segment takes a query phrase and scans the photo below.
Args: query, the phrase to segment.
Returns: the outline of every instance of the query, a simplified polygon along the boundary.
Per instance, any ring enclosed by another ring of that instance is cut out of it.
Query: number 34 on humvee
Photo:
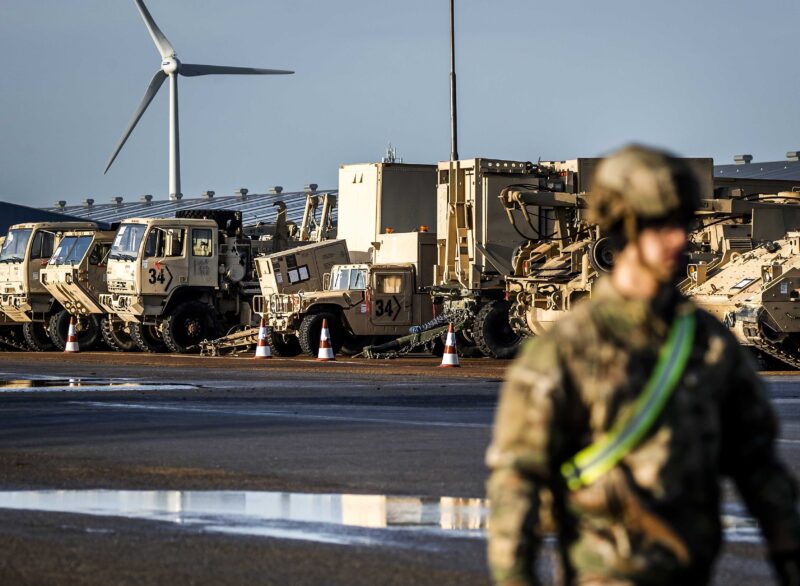
[[[279,355],[295,355],[301,352],[313,356],[317,355],[323,321],[327,321],[334,351],[357,354],[367,345],[398,338],[407,334],[411,326],[429,321],[434,315],[431,297],[422,290],[431,284],[436,256],[436,236],[423,232],[382,234],[374,244],[374,264],[334,264],[324,276],[321,289],[312,287],[290,291],[274,292],[264,288],[264,279],[261,280],[264,295],[255,299],[254,310],[266,319],[274,352]],[[313,274],[316,265],[312,264],[308,274]]]

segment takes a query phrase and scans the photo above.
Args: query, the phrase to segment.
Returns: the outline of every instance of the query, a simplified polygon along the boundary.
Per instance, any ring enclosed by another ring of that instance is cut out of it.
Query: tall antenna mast
[[[451,161],[458,160],[457,135],[457,111],[456,88],[455,57],[454,26],[454,0],[450,0],[450,59],[451,63],[450,82],[451,104],[451,152],[450,157]]]

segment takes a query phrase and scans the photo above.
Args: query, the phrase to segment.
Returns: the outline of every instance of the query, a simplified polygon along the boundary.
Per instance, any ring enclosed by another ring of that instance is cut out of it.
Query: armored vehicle
[[[133,350],[136,346],[126,329],[125,323],[114,316],[105,313],[99,303],[99,296],[108,292],[106,271],[109,254],[116,230],[86,230],[66,231],[48,264],[40,271],[40,281],[63,309],[54,313],[49,320],[49,335],[56,347],[63,350],[66,345],[70,317],[75,317],[78,342],[82,350],[91,349],[102,338],[110,348],[119,351]]]
[[[800,369],[800,294],[800,200],[796,193],[783,193],[778,195],[762,196],[755,202],[751,202],[751,222],[739,225],[735,231],[719,231],[719,240],[711,239],[722,254],[709,262],[702,260],[691,262],[687,268],[687,277],[681,284],[681,289],[699,305],[717,317],[728,326],[741,342],[787,365]]]
[[[425,290],[431,283],[432,268],[435,257],[436,238],[434,234],[424,232],[381,234],[373,244],[375,264],[355,263],[334,265],[325,276],[322,290],[303,290],[293,293],[272,293],[260,306],[273,336],[282,336],[285,345],[294,338],[304,353],[316,357],[323,320],[327,320],[334,350],[352,354],[360,352],[366,344],[397,338],[408,333],[410,327],[431,320],[433,313],[432,300]]]
[[[63,309],[40,281],[40,273],[47,264],[65,232],[78,229],[97,230],[98,226],[93,222],[43,222],[18,224],[11,227],[0,251],[0,308],[9,319],[22,324],[22,332],[25,340],[30,349],[41,351],[52,350],[54,346],[48,331],[51,317]]]
[[[105,311],[114,314],[127,323],[132,337],[141,349],[148,352],[171,351],[181,353],[194,351],[203,340],[215,337],[226,328],[239,324],[253,325],[251,298],[259,291],[253,268],[254,256],[271,251],[272,242],[241,237],[241,212],[222,210],[187,210],[178,213],[175,218],[128,219],[118,229],[110,252],[107,271],[109,293],[100,295],[100,304]]]

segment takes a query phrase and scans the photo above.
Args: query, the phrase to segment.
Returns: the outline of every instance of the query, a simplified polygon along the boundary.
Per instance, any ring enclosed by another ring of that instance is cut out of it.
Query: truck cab
[[[34,350],[50,350],[53,346],[47,331],[47,324],[54,311],[61,309],[60,305],[40,281],[40,273],[46,266],[65,232],[78,229],[97,230],[98,226],[93,222],[42,222],[18,224],[11,227],[0,250],[0,308],[8,318],[23,325],[23,332],[28,343]]]

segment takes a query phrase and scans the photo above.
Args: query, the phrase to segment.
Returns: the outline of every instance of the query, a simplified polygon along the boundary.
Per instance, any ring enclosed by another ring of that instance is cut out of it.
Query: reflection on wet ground
[[[244,491],[133,491],[98,490],[55,490],[51,491],[18,491],[0,492],[0,508],[124,517],[177,523],[207,531],[342,544],[376,545],[385,544],[409,532],[483,539],[488,523],[488,501],[484,499],[445,497],[414,497],[377,495],[321,494]],[[723,524],[727,541],[755,543],[760,541],[758,526],[737,504],[726,504],[723,514]]]
[[[135,391],[186,390],[197,388],[196,385],[188,384],[160,383],[150,382],[138,379],[86,377],[63,378],[47,377],[11,378],[0,374],[0,393],[37,392],[90,392],[113,391]]]

